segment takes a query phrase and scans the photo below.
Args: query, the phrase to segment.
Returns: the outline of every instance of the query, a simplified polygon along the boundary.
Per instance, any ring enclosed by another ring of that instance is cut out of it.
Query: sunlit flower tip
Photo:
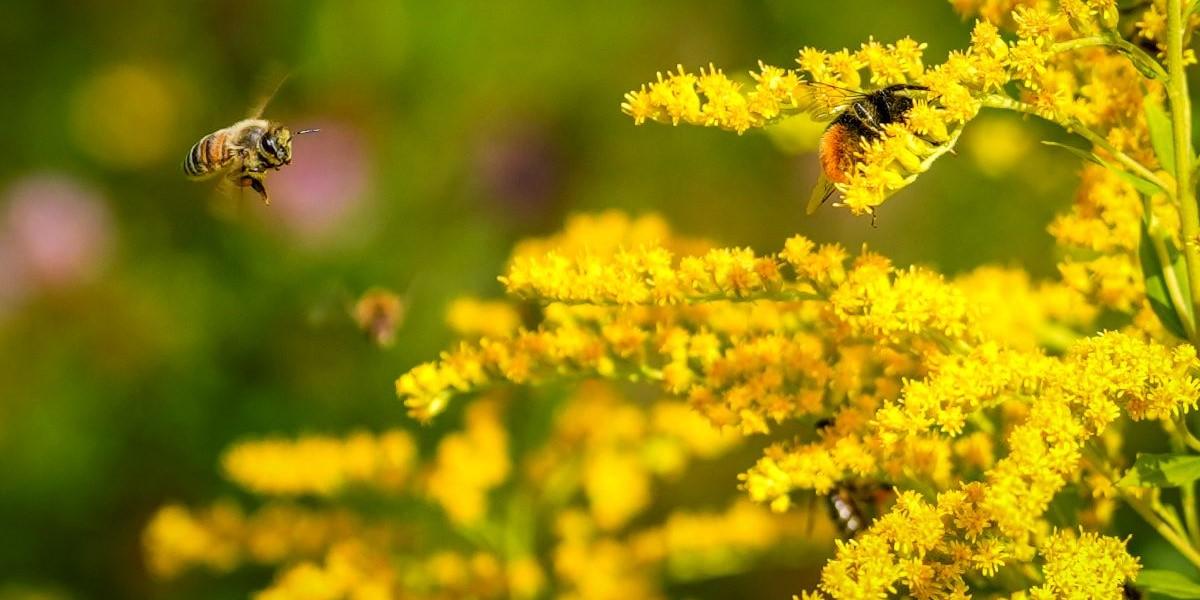
[[[621,103],[621,108],[624,113],[633,117],[636,125],[641,125],[647,120],[655,120],[659,111],[645,85],[643,85],[640,89],[626,93],[625,98],[625,102]]]
[[[1147,7],[1141,14],[1141,19],[1135,23],[1139,36],[1148,40],[1165,40],[1164,36],[1167,24],[1167,16],[1160,10],[1156,4],[1150,3]]]
[[[1066,15],[1061,12],[1054,11],[1040,7],[1021,6],[1015,9],[1013,13],[1013,19],[1017,27],[1017,34],[1019,38],[1034,41],[1041,44],[1053,41],[1053,34],[1061,29],[1065,24]]]
[[[1000,35],[999,28],[994,24],[985,20],[977,20],[971,34],[972,46],[972,51],[979,54],[990,54],[1001,57],[1007,54],[1007,45]]]
[[[898,52],[895,45],[883,45],[872,38],[867,42],[863,43],[858,53],[859,58],[871,72],[871,84],[879,86],[908,82],[909,74],[915,72],[919,74],[923,68],[919,63],[915,64],[906,61],[905,57]]]
[[[780,257],[794,267],[800,267],[805,264],[816,248],[815,244],[807,238],[800,235],[796,235],[787,239],[784,246],[784,250],[780,253]]]
[[[854,54],[845,48],[828,56],[828,66],[834,77],[841,85],[850,89],[859,89],[862,85],[860,70],[866,65]]]
[[[831,73],[830,62],[831,59],[829,54],[821,50],[810,47],[804,47],[799,52],[796,62],[803,71],[807,72],[814,81],[824,82],[828,82]]]
[[[471,297],[460,297],[452,302],[446,312],[446,322],[457,335],[464,337],[485,337],[500,338],[512,336],[521,326],[521,317],[516,308],[507,302],[483,300]]]
[[[917,42],[910,37],[905,37],[895,43],[891,48],[896,54],[909,78],[916,79],[924,72],[923,57],[924,50],[928,47],[928,43]]]
[[[944,142],[950,138],[945,111],[932,106],[927,100],[917,100],[912,108],[906,116],[908,128],[934,142]]]

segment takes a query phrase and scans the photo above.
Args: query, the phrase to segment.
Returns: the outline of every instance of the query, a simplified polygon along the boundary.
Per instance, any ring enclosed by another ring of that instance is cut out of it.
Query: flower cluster
[[[150,568],[162,579],[175,579],[193,567],[224,573],[249,564],[277,567],[275,581],[255,597],[261,600],[288,598],[535,598],[550,588],[584,599],[657,596],[662,581],[693,581],[755,564],[813,531],[828,538],[830,529],[805,527],[803,515],[777,515],[728,491],[719,510],[682,507],[660,515],[652,502],[661,488],[679,479],[691,463],[714,461],[742,440],[735,432],[718,430],[680,401],[635,404],[606,382],[585,382],[573,392],[551,424],[541,444],[518,452],[509,440],[511,403],[498,393],[472,403],[463,414],[462,429],[443,436],[423,462],[408,432],[393,430],[376,435],[360,432],[343,437],[306,435],[294,439],[268,438],[235,444],[224,456],[225,472],[233,482],[263,498],[266,503],[250,513],[227,499],[197,510],[174,504],[162,507],[147,526],[143,538]],[[413,512],[408,520],[357,508],[364,498],[375,498]],[[445,537],[447,529],[476,543],[471,550]],[[306,509],[291,502],[297,495],[306,495]]]
[[[855,115],[854,103],[860,98],[843,90],[877,90],[896,84],[920,86],[912,107],[893,123],[879,123],[872,134],[858,141],[852,161],[821,161],[845,172],[829,176],[843,195],[842,203],[856,214],[872,213],[889,195],[910,184],[955,145],[963,127],[985,106],[1029,112],[1103,140],[1112,150],[1131,153],[1135,159],[1154,164],[1142,108],[1147,92],[1123,83],[1138,78],[1139,70],[1162,69],[1143,53],[1130,58],[1132,44],[1121,45],[1098,34],[1111,29],[1116,7],[1110,2],[1063,2],[1058,10],[1049,10],[1044,3],[1006,0],[982,2],[955,1],[960,12],[984,16],[975,26],[969,48],[951,53],[943,63],[929,67],[923,60],[924,45],[906,37],[890,45],[871,40],[856,49],[827,52],[805,47],[796,59],[798,70],[765,65],[750,73],[750,85],[743,85],[712,66],[694,75],[681,67],[626,95],[622,108],[638,124],[648,121],[718,127],[742,133],[804,111],[823,119],[844,112]],[[1161,43],[1161,28],[1142,26],[1158,22],[1156,5],[1150,2],[1139,24],[1141,37]],[[1148,88],[1152,102],[1162,103],[1162,90],[1153,83]],[[1000,26],[1012,27],[1016,38],[1005,39]],[[1004,90],[1013,83],[1020,92],[1014,99]]]
[[[225,471],[235,483],[262,496],[306,496],[319,506],[301,510],[274,497],[250,517],[226,502],[195,512],[174,504],[161,510],[144,533],[151,566],[167,578],[195,565],[224,572],[248,561],[280,566],[276,581],[261,597],[469,597],[659,598],[674,584],[745,571],[779,556],[802,557],[830,545],[836,519],[855,519],[854,536],[837,540],[816,587],[801,598],[964,598],[985,592],[1027,598],[1122,598],[1142,568],[1111,529],[1117,500],[1126,502],[1187,559],[1200,566],[1200,526],[1192,480],[1160,468],[1180,491],[1182,519],[1141,474],[1153,471],[1140,457],[1130,485],[1120,427],[1130,421],[1152,421],[1178,451],[1200,448],[1185,419],[1200,399],[1200,370],[1194,324],[1172,325],[1167,317],[1191,319],[1188,268],[1197,266],[1194,200],[1163,169],[1192,163],[1187,134],[1164,139],[1164,95],[1181,104],[1161,65],[1121,32],[1129,27],[1180,62],[1178,14],[1171,13],[1172,35],[1160,20],[1169,3],[1151,2],[1124,17],[1112,0],[956,0],[958,11],[979,16],[968,47],[929,67],[918,41],[867,42],[855,51],[801,50],[794,70],[763,65],[742,83],[711,66],[694,74],[681,68],[627,95],[623,109],[636,120],[695,124],[744,132],[801,112],[835,114],[847,99],[839,89],[915,85],[911,109],[860,143],[837,185],[852,212],[868,213],[954,146],[960,132],[985,106],[1038,115],[1080,134],[1092,144],[1074,204],[1048,226],[1063,252],[1057,279],[1037,282],[1021,270],[986,266],[950,279],[926,268],[895,265],[882,255],[793,236],[770,254],[678,236],[657,216],[631,218],[615,212],[570,218],[562,234],[520,242],[499,279],[513,301],[460,300],[449,308],[448,323],[463,338],[439,356],[398,376],[394,389],[415,419],[462,419],[459,428],[424,446],[403,432],[243,442],[226,453]],[[702,507],[676,502],[689,472],[741,460],[727,475],[745,496],[715,498]],[[339,508],[351,489],[414,511],[397,522]],[[833,516],[807,528],[813,498],[835,498]],[[848,505],[862,489],[881,489],[871,510]],[[309,526],[278,533],[278,513]],[[1187,145],[1173,162],[1167,142]]]

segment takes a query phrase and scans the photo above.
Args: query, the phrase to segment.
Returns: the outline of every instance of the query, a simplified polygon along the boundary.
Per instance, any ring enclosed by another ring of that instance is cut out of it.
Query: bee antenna
[[[312,128],[314,129],[306,129],[297,131],[295,135],[301,135],[305,134],[316,133],[320,131],[320,129],[316,128]]]

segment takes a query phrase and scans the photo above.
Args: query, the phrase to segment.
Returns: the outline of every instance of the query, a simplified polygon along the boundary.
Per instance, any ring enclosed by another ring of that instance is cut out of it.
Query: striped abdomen
[[[201,178],[213,174],[226,166],[232,157],[232,153],[226,150],[227,129],[222,129],[207,135],[201,139],[192,147],[183,164],[183,170],[188,177]]]

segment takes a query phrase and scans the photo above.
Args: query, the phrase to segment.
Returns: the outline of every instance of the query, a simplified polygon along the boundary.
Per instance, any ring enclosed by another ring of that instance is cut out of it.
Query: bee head
[[[901,120],[915,105],[912,92],[921,92],[928,91],[928,87],[909,84],[895,84],[882,89],[881,92],[888,112],[892,120]]]
[[[273,168],[291,163],[292,157],[292,134],[290,130],[280,124],[268,130],[260,139],[260,153]]]

